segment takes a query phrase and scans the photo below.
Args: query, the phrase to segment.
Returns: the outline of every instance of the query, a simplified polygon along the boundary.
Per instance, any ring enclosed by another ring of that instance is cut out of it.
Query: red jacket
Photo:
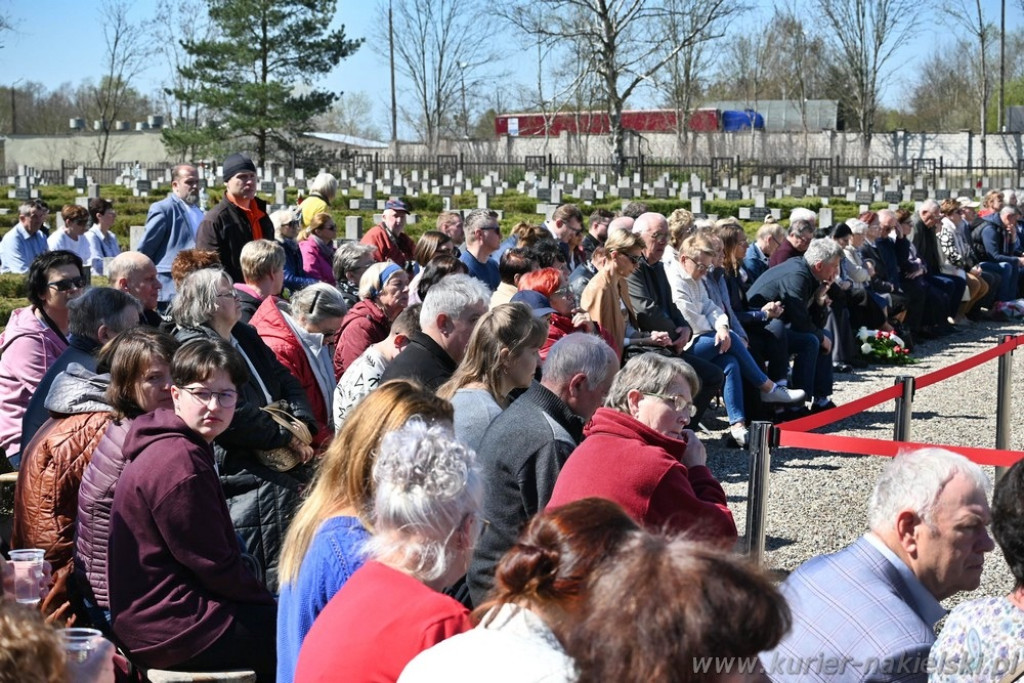
[[[335,379],[339,380],[346,369],[371,345],[387,338],[390,333],[391,322],[378,305],[368,300],[362,300],[349,309],[341,324],[334,356]]]
[[[680,462],[686,442],[662,435],[627,414],[608,408],[599,408],[585,430],[586,438],[573,452],[560,472],[548,505],[549,509],[591,496],[602,497],[618,503],[637,521],[649,529],[688,533],[698,539],[731,546],[737,538],[737,530],[723,489],[706,466],[687,468]]]
[[[318,432],[313,438],[313,447],[318,450],[321,445],[333,436],[332,430],[328,428],[329,420],[329,408],[317,383],[316,377],[301,342],[294,334],[277,305],[279,300],[272,296],[268,296],[259,307],[249,323],[258,331],[261,338],[272,351],[279,362],[294,376],[299,380],[310,404],[318,427]]]
[[[546,360],[551,347],[560,339],[569,334],[576,332],[584,332],[584,328],[577,328],[573,326],[571,318],[557,313],[552,313],[550,317],[550,321],[547,338],[539,351],[542,362]],[[615,351],[615,346],[609,334],[602,328],[597,323],[593,323],[598,333],[609,345]]]
[[[394,241],[381,223],[369,230],[361,239],[361,243],[374,246],[377,250],[374,257],[378,262],[390,260],[401,266],[414,260],[415,243],[406,233],[400,233]]]

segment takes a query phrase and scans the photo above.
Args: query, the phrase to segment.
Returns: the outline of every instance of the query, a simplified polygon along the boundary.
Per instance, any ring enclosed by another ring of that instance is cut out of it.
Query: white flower
[[[905,347],[905,344],[903,340],[895,334],[891,334],[890,339],[897,345],[901,347]]]
[[[873,331],[869,330],[865,327],[861,326],[857,333],[857,337],[860,341],[864,342],[869,338],[875,336]]]
[[[873,348],[870,344],[864,343],[861,347],[861,353],[865,355],[871,355]]]

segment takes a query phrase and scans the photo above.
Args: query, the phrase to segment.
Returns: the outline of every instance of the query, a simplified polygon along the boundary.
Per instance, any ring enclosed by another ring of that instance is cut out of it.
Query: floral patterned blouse
[[[963,682],[998,681],[1024,664],[1024,611],[1016,606],[1006,597],[992,597],[965,602],[952,611],[931,651],[932,670],[928,681],[942,681],[946,683]]]

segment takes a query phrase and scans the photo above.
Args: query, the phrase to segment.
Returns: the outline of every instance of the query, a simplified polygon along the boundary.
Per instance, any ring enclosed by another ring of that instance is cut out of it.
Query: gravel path
[[[769,491],[765,567],[787,573],[812,556],[833,552],[851,543],[866,530],[866,506],[872,487],[887,458],[781,447],[773,452]],[[994,448],[998,360],[994,360],[915,393],[910,439],[921,443],[950,444]],[[1006,335],[1024,335],[1024,323],[979,323],[943,339],[920,343],[914,354],[921,362],[907,366],[877,366],[837,376],[833,400],[839,405],[891,386],[898,375],[920,376],[989,349]],[[749,465],[747,451],[726,448],[721,441],[724,429],[701,436],[708,449],[708,464],[723,484],[741,534],[745,532]],[[881,439],[892,439],[895,402],[889,401],[864,412],[815,431]],[[944,603],[947,608],[963,600],[1006,594],[1012,588],[1012,578],[998,548],[988,556],[980,589],[954,597]],[[1014,386],[1024,385],[1024,349],[1014,352]],[[1015,423],[1010,447],[1020,451],[1024,445],[1024,432]],[[728,424],[722,407],[711,421],[724,428]],[[1014,388],[1014,407],[1020,409],[1022,397]],[[985,467],[986,474],[993,478],[993,468]]]

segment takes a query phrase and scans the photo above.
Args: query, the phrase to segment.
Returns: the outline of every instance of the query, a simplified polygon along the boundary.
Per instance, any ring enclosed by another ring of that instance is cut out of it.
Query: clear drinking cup
[[[9,556],[14,568],[15,590],[15,598],[18,603],[34,605],[40,602],[40,584],[43,573],[43,564],[45,551],[41,549],[22,549],[10,551]]]
[[[103,636],[99,630],[90,628],[65,628],[58,631],[62,640],[68,660],[74,662],[84,662],[95,649]]]

